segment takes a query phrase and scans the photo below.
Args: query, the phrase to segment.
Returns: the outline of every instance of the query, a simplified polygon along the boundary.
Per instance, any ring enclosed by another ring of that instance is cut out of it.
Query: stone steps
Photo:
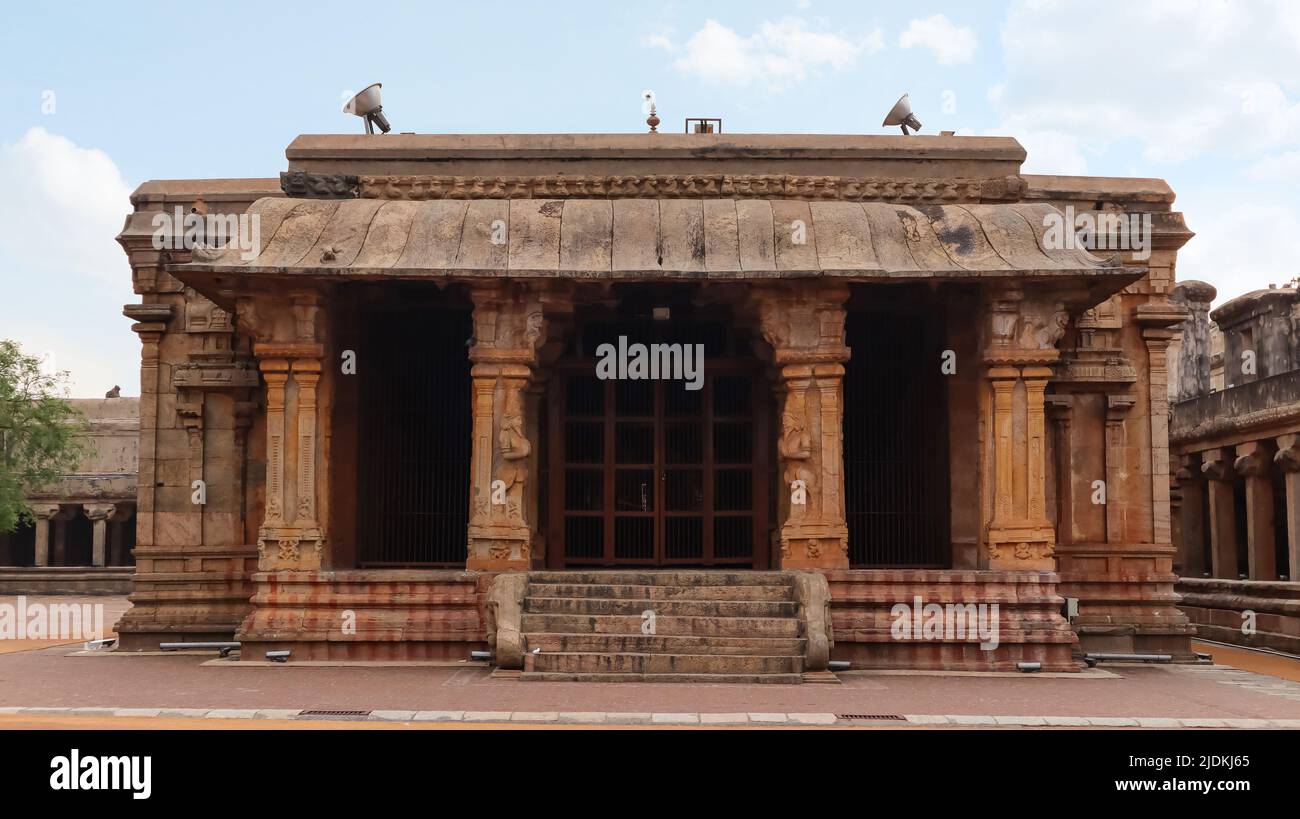
[[[527,681],[558,682],[611,683],[696,683],[719,684],[801,684],[803,675],[798,674],[645,674],[627,673],[623,674],[587,673],[525,672],[520,675],[520,679]]]
[[[708,654],[597,653],[550,653],[542,652],[534,657],[533,671],[541,673],[590,673],[681,674],[746,674],[801,673],[802,658],[794,656],[767,656]]]
[[[601,652],[612,651],[635,654],[690,654],[709,653],[717,655],[780,656],[802,656],[804,649],[804,639],[789,637],[744,637],[590,634],[548,634],[537,633],[529,635],[529,650],[540,648],[544,653]]]
[[[800,623],[792,617],[743,618],[737,617],[662,617],[656,617],[656,634],[673,636],[728,637],[800,637]],[[582,634],[639,635],[644,621],[641,615],[606,615],[525,613],[522,617],[522,633],[529,634],[565,633]]]
[[[756,601],[789,601],[791,593],[787,585],[709,585],[705,586],[625,584],[550,584],[530,583],[529,596],[544,598],[579,598],[590,597],[608,599],[647,600],[733,600]]]
[[[799,683],[802,679],[805,646],[798,603],[794,601],[792,575],[778,572],[674,571],[529,572],[519,625],[526,652],[522,679],[538,681],[596,682],[656,682]]]
[[[551,598],[535,597],[530,594],[525,601],[524,614],[640,615],[647,611],[653,611],[656,617],[770,618],[794,617],[798,611],[798,604],[791,601],[682,600],[640,600],[604,599],[586,596],[574,598]]]
[[[737,586],[756,585],[789,587],[789,577],[783,572],[749,572],[668,570],[663,571],[594,570],[590,571],[537,571],[529,573],[529,584],[576,584],[587,585],[596,584],[664,586]]]

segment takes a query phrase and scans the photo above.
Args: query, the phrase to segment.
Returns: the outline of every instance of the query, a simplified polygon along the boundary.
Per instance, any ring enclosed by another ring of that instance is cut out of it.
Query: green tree
[[[21,520],[31,519],[31,511],[24,497],[25,491],[47,487],[61,475],[74,472],[90,449],[84,434],[89,428],[85,416],[61,397],[68,380],[67,372],[43,373],[40,358],[24,354],[17,342],[0,339],[0,533],[13,531]]]

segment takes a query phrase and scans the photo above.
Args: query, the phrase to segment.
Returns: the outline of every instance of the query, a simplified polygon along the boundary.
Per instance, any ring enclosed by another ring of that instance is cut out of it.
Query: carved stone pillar
[[[161,399],[171,388],[161,377],[161,341],[172,315],[173,306],[163,303],[126,305],[122,313],[136,322],[131,329],[136,332],[142,344],[141,363],[140,436],[138,462],[138,490],[137,546],[147,550],[157,546],[155,532],[156,492],[158,480],[158,453],[159,411]]]
[[[1053,422],[1055,431],[1054,448],[1056,459],[1056,506],[1057,518],[1056,533],[1057,543],[1070,543],[1075,540],[1073,507],[1074,499],[1073,476],[1073,456],[1072,435],[1073,397],[1066,395],[1050,395],[1045,398],[1049,416]]]
[[[1202,473],[1208,480],[1209,511],[1211,524],[1211,543],[1212,573],[1215,578],[1237,579],[1238,573],[1236,518],[1233,483],[1235,475],[1230,463],[1231,456],[1217,448],[1202,454]]]
[[[1194,456],[1182,456],[1180,466],[1175,475],[1180,496],[1180,503],[1177,511],[1180,551],[1181,575],[1200,578],[1206,571],[1204,560],[1205,545],[1204,541],[1205,517],[1208,512],[1205,507],[1205,490],[1199,462]]]
[[[1124,507],[1120,493],[1123,475],[1128,471],[1125,462],[1126,445],[1124,419],[1136,404],[1136,398],[1131,395],[1108,395],[1105,428],[1105,498],[1106,542],[1111,543],[1121,543],[1125,542]]]
[[[843,366],[851,354],[843,342],[848,288],[843,284],[801,282],[798,286],[784,285],[756,290],[763,337],[772,348],[781,383],[782,422],[777,446],[784,485],[782,490],[780,540],[781,567],[787,569],[826,569],[849,568],[848,533],[844,505],[843,442]]]
[[[1172,339],[1179,335],[1178,327],[1185,319],[1187,311],[1181,306],[1157,299],[1137,307],[1135,313],[1136,322],[1142,326],[1142,334],[1147,350],[1149,366],[1149,409],[1151,444],[1150,465],[1152,499],[1151,510],[1151,527],[1153,543],[1160,544],[1171,544],[1171,515],[1169,503],[1170,473],[1168,441],[1169,393],[1167,362],[1167,349]]]
[[[34,564],[37,567],[46,567],[50,565],[50,539],[51,522],[60,512],[61,507],[57,504],[32,504],[31,508],[34,517],[35,529]]]
[[[266,385],[266,458],[265,513],[258,534],[259,571],[313,571],[321,569],[325,558],[326,532],[319,506],[326,494],[324,473],[319,469],[322,419],[317,390],[321,379],[324,345],[320,343],[319,298],[315,293],[298,293],[291,295],[293,322],[285,322],[280,302],[241,299],[238,303],[240,321],[254,333],[253,352]]]
[[[475,342],[470,351],[473,383],[473,449],[471,465],[471,515],[469,523],[467,569],[503,571],[530,568],[537,521],[532,513],[530,481],[534,480],[534,446],[529,430],[537,427],[527,422],[525,392],[534,376],[538,349],[546,339],[546,325],[541,297],[542,288],[520,282],[493,282],[473,287]]]
[[[986,421],[990,442],[989,462],[985,466],[985,477],[992,490],[991,514],[985,535],[990,569],[1009,571],[1055,571],[1055,530],[1046,513],[1046,461],[1045,388],[1059,354],[1054,345],[1063,335],[1069,317],[1061,304],[1040,296],[1028,297],[1021,288],[1013,286],[997,290],[989,301],[990,332],[984,360],[989,388]]]
[[[1274,457],[1274,462],[1283,471],[1285,479],[1285,515],[1288,537],[1288,578],[1292,583],[1300,579],[1300,434],[1286,434],[1276,438],[1277,452]]]
[[[107,524],[117,505],[110,503],[101,504],[86,504],[83,508],[85,516],[92,522],[92,566],[97,567],[106,567]]]
[[[1267,442],[1258,441],[1236,446],[1235,471],[1244,478],[1246,491],[1248,575],[1251,580],[1262,580],[1273,581],[1277,579],[1277,572],[1275,552],[1274,501],[1271,472],[1274,454]]]

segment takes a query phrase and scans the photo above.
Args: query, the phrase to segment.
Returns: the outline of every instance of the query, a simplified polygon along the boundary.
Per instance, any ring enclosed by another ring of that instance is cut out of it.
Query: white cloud
[[[0,335],[18,341],[28,353],[43,356],[52,353],[56,368],[71,372],[71,394],[78,397],[99,397],[117,383],[125,395],[139,394],[139,343],[121,312],[122,305],[138,300],[132,292],[130,267],[120,246],[114,241],[130,208],[130,189],[114,162],[102,151],[79,147],[69,139],[34,127],[15,143],[0,146],[0,234],[0,284],[5,295],[0,301]]]
[[[976,52],[978,43],[974,31],[967,27],[955,25],[942,14],[936,14],[923,19],[913,19],[899,37],[898,46],[907,49],[917,46],[928,48],[934,53],[940,65],[955,65],[970,61]]]
[[[1073,176],[1085,175],[1088,167],[1087,149],[1083,140],[1071,134],[1048,130],[1030,130],[1022,128],[1005,132],[1014,137],[1026,148],[1027,158],[1022,167],[1022,173]]]
[[[29,269],[85,275],[119,283],[123,271],[128,269],[124,253],[114,240],[131,208],[129,197],[131,191],[113,161],[101,150],[80,148],[70,140],[34,126],[17,143],[0,146],[0,186],[6,193],[0,200],[0,248],[20,260]]]
[[[675,47],[669,35],[665,33],[656,33],[645,36],[644,40],[644,44],[650,47],[659,48],[670,52],[675,51]]]
[[[1291,150],[1276,155],[1264,157],[1251,164],[1245,171],[1246,177],[1254,180],[1268,182],[1276,184],[1289,184],[1300,185],[1300,150]]]
[[[1082,0],[1021,0],[1014,5],[1001,29],[1006,68],[1006,90],[999,101],[1006,119],[1029,129],[1052,129],[1105,142],[1136,139],[1148,161],[1173,164],[1213,152],[1248,155],[1300,143],[1300,83],[1300,6],[1289,0],[1232,3],[1225,0],[1167,0],[1099,6]]]
[[[779,89],[800,83],[821,70],[839,71],[853,66],[861,55],[875,53],[883,48],[883,34],[877,29],[854,39],[837,33],[810,31],[804,19],[787,18],[780,21],[762,23],[754,34],[745,37],[711,18],[680,47],[681,55],[672,65],[677,71],[710,84],[741,87],[761,85]],[[655,45],[670,51],[679,50],[667,37]]]
[[[1275,200],[1224,202],[1217,195],[1180,195],[1177,207],[1184,212],[1189,228],[1197,234],[1178,254],[1178,279],[1203,279],[1218,288],[1217,305],[1250,291],[1267,288],[1269,284],[1283,284],[1300,273],[1294,261],[1300,256],[1300,214],[1291,203]]]

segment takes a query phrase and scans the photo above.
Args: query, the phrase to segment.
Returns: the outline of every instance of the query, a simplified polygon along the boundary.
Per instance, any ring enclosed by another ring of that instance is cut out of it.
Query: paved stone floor
[[[997,675],[851,671],[840,676],[840,685],[577,684],[524,682],[493,677],[489,669],[473,664],[416,667],[246,664],[217,660],[210,654],[133,655],[82,651],[80,645],[39,644],[0,654],[0,727],[112,724],[124,720],[158,727],[201,722],[206,727],[297,725],[322,728],[331,717],[303,715],[304,710],[364,712],[346,724],[369,727],[406,723],[434,726],[542,725],[741,726],[991,726],[1300,728],[1300,661],[1205,645],[1198,648],[1216,654],[1217,665],[1191,666],[1108,665],[1075,675]]]

